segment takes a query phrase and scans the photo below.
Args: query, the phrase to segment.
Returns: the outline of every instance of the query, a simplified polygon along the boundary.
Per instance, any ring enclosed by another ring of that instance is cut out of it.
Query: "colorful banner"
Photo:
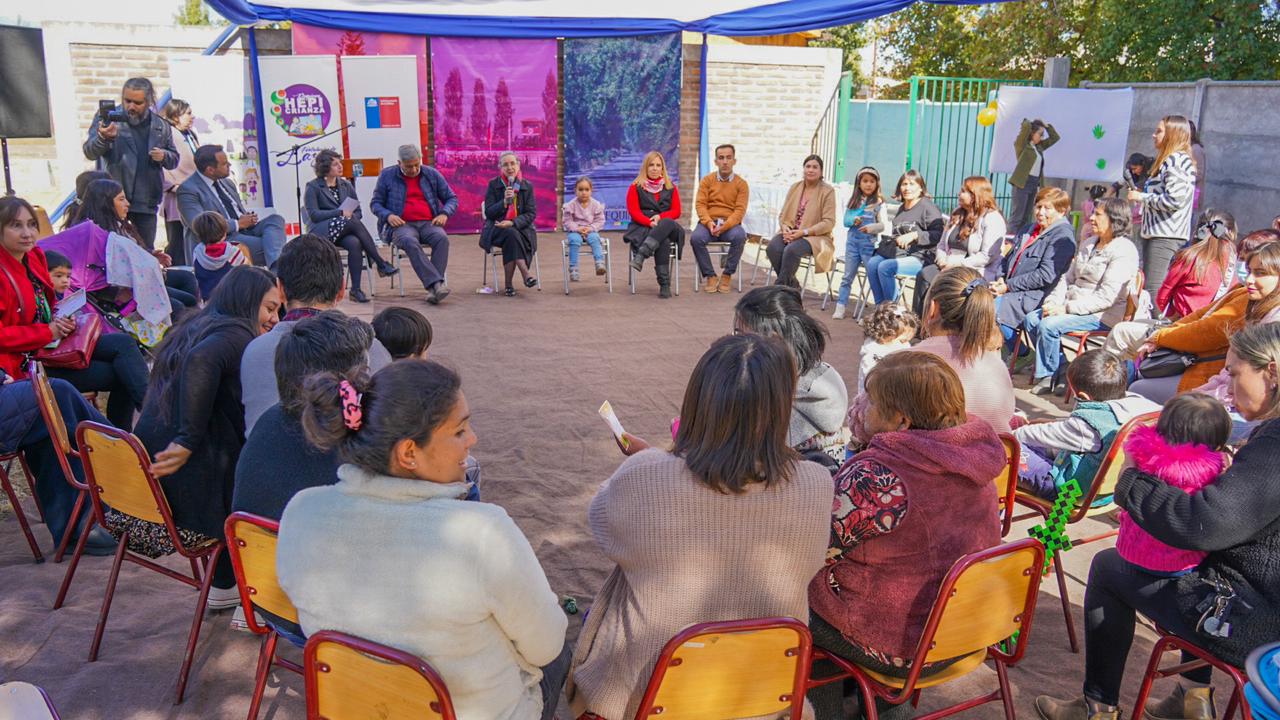
[[[252,100],[248,63],[242,56],[177,56],[169,60],[172,97],[186,101],[191,107],[193,115],[193,129],[201,144],[213,144],[223,147],[231,163],[233,180],[246,207],[260,209],[263,205],[263,191],[256,138],[256,119],[251,116]]]
[[[619,38],[568,39],[564,41],[564,115],[565,119],[564,200],[574,197],[574,185],[580,176],[592,177],[595,197],[606,205],[606,229],[624,228],[629,221],[625,205],[626,187],[636,179],[644,155],[653,149],[662,152],[672,181],[677,181],[681,86],[681,35],[677,34]]]
[[[482,225],[481,205],[488,182],[498,174],[498,157],[509,149],[519,156],[523,174],[534,186],[538,212],[536,226],[540,229],[555,229],[559,194],[556,187],[558,124],[557,109],[557,44],[555,40],[512,40],[457,38],[431,38],[432,85],[435,92],[435,167],[442,172],[459,198],[459,210],[447,227],[452,232],[477,232]]]
[[[343,56],[412,56],[416,58],[416,70],[411,75],[417,82],[417,103],[413,105],[400,104],[401,124],[412,124],[415,106],[419,131],[417,143],[424,148],[429,145],[429,99],[426,68],[426,38],[419,35],[406,35],[387,33],[337,30],[296,23],[292,24],[292,50],[294,55],[338,55],[340,68]],[[349,116],[344,121],[349,122],[358,118]],[[341,92],[343,79],[339,78]]]
[[[399,146],[406,144],[419,145],[419,129],[416,123],[401,123],[400,107],[418,107],[417,84],[414,80],[414,70],[417,58],[410,56],[379,56],[375,57],[348,57],[341,60],[341,77],[348,121],[355,124],[347,130],[349,157],[353,159],[381,159],[385,167],[397,163]],[[376,233],[376,217],[369,208],[377,177],[358,177],[354,183],[363,208],[363,221],[372,233]]]
[[[319,139],[324,134],[341,128],[336,62],[333,57],[313,56],[266,56],[259,61],[265,116],[259,124],[264,129],[267,151],[263,161],[269,165],[275,210],[290,224],[299,222],[297,190],[315,175],[310,166],[316,154],[326,148],[341,152],[342,134],[338,133]],[[295,154],[278,156],[292,146],[310,142]]]

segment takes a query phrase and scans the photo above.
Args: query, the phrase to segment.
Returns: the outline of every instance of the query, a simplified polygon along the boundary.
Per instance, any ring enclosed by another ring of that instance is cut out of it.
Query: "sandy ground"
[[[693,292],[695,272],[691,254],[682,265],[681,296],[660,302],[651,270],[646,268],[635,297],[628,292],[625,262],[615,259],[614,294],[589,271],[563,295],[556,237],[544,236],[543,291],[523,291],[515,298],[473,293],[481,283],[481,255],[472,236],[455,237],[449,277],[454,293],[441,307],[429,306],[411,272],[406,299],[381,279],[372,305],[345,304],[342,309],[367,319],[386,304],[401,303],[423,310],[436,328],[432,357],[460,371],[479,441],[474,453],[484,466],[483,498],[505,507],[528,536],[555,590],[587,607],[610,567],[589,538],[585,512],[591,496],[622,459],[595,411],[603,399],[611,400],[628,431],[661,441],[678,407],[688,375],[708,343],[729,331],[736,294],[709,296]],[[250,697],[258,638],[228,629],[229,612],[207,614],[185,703],[173,706],[176,676],[197,594],[192,589],[125,563],[98,662],[85,662],[111,559],[85,558],[63,609],[50,609],[66,564],[34,564],[13,518],[7,515],[0,530],[0,681],[23,680],[45,687],[65,718],[88,720],[244,717]],[[1026,658],[1010,673],[1018,712],[1025,718],[1037,717],[1032,702],[1041,692],[1067,696],[1079,693],[1084,659],[1070,653],[1053,576],[1043,585]],[[282,720],[305,717],[301,678],[282,671],[271,676],[261,717]],[[826,357],[851,383],[856,373],[860,330],[853,320],[834,321],[822,316],[833,335]],[[995,673],[987,667],[954,684],[924,692],[921,709],[933,709],[994,688]],[[1080,605],[1090,557],[1109,543],[1094,543],[1065,554],[1076,627],[1082,626]],[[1143,626],[1131,654],[1124,703],[1132,703],[1154,634]],[[1019,404],[1034,417],[1062,412],[1060,408],[1020,391]],[[969,717],[996,718],[1002,714],[998,703],[968,712]],[[45,553],[52,555],[51,541],[43,525],[34,526]],[[1077,538],[1104,525],[1090,521],[1072,531]],[[580,615],[570,619],[570,634],[577,636]],[[1013,537],[1026,536],[1024,523],[1014,527]],[[819,313],[812,292],[806,302]]]

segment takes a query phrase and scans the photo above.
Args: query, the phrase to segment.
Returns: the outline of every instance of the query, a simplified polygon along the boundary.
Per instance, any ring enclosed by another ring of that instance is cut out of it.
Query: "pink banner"
[[[483,224],[481,205],[488,182],[498,174],[498,157],[508,149],[518,155],[525,178],[533,184],[537,206],[537,229],[555,229],[559,194],[556,182],[558,132],[557,111],[557,42],[553,40],[519,40],[452,38],[431,38],[432,84],[435,91],[435,167],[442,172],[459,198],[459,211],[447,226],[450,231],[477,232]]]

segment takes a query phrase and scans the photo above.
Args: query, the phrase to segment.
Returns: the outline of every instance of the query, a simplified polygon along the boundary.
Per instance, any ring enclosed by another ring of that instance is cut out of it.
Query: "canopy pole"
[[[709,142],[708,112],[707,103],[708,68],[708,36],[705,32],[701,34],[702,42],[700,57],[700,107],[699,111],[700,125],[699,145],[700,145],[698,174],[700,176],[709,172],[712,166]]]
[[[271,174],[268,162],[269,150],[266,137],[266,117],[264,107],[255,26],[248,26],[249,49],[253,87],[254,108],[256,116],[256,129],[258,148],[261,180],[263,187],[263,196],[266,207],[273,207],[273,196],[271,182]]]

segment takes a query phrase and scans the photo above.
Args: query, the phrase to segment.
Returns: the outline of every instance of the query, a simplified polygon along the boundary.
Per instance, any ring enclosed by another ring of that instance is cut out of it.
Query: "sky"
[[[129,0],[125,2],[113,2],[101,0],[50,0],[46,2],[26,2],[22,0],[0,0],[0,23],[36,25],[45,21],[79,21],[83,22],[170,25],[174,14],[182,4],[181,0]]]

